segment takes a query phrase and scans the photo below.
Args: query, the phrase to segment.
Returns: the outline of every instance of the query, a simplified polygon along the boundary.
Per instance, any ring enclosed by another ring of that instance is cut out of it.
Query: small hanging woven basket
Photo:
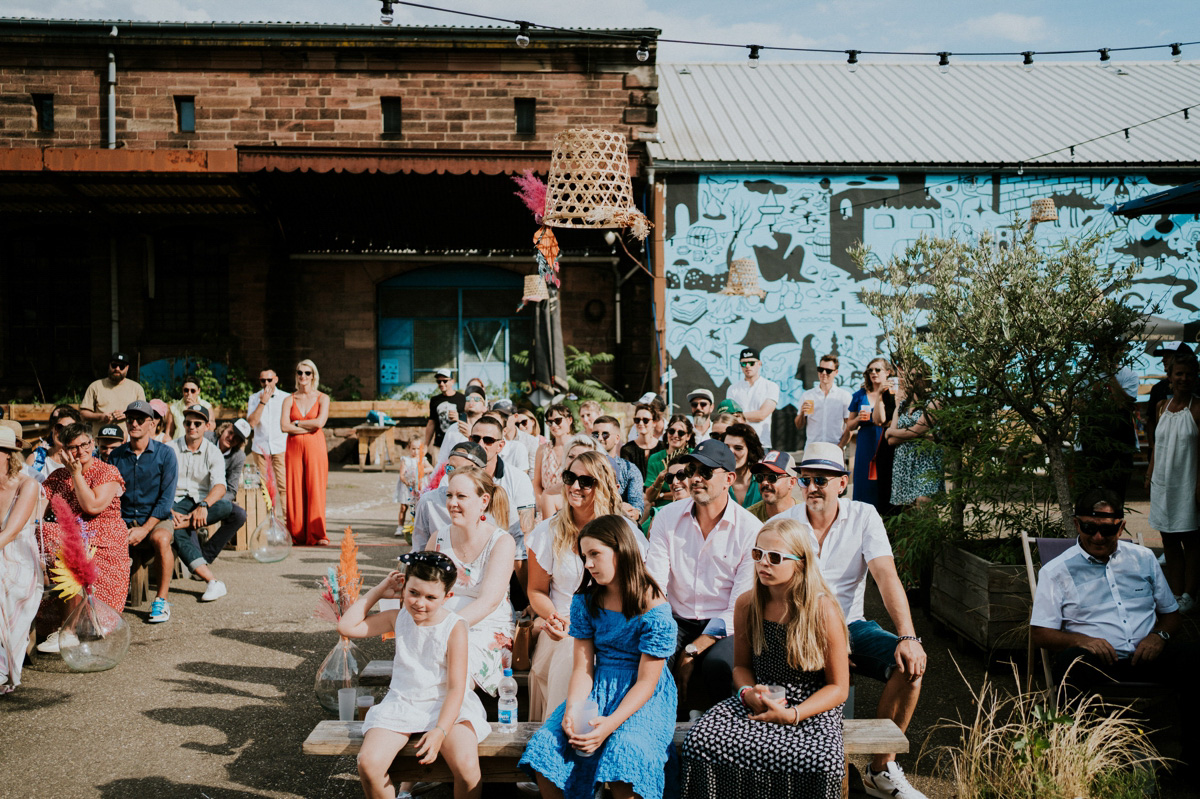
[[[650,222],[637,208],[633,198],[626,144],[624,135],[602,130],[584,129],[570,129],[556,135],[548,181],[544,224],[554,227],[571,228],[628,228],[637,239],[644,240],[649,232]]]
[[[1040,198],[1032,201],[1031,206],[1031,213],[1030,220],[1031,224],[1037,224],[1043,222],[1056,221],[1058,217],[1055,205],[1053,199],[1049,198]]]
[[[763,300],[767,293],[759,287],[759,273],[755,262],[749,259],[736,259],[731,264],[727,284],[719,294],[741,296],[756,296]]]
[[[545,282],[539,273],[524,276],[523,303],[536,302],[549,300],[549,293]]]

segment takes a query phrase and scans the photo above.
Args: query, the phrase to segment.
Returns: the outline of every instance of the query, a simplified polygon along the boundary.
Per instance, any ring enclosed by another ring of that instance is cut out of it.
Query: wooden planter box
[[[930,588],[930,613],[935,619],[987,652],[999,649],[1022,649],[1026,647],[1028,626],[1032,603],[1024,566],[996,564],[954,545],[948,545],[935,557]]]

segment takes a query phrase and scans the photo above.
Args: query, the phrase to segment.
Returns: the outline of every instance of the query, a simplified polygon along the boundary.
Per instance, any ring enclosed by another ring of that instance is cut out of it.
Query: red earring
[[[480,521],[485,521],[487,517],[486,518],[486,514],[481,514]]]

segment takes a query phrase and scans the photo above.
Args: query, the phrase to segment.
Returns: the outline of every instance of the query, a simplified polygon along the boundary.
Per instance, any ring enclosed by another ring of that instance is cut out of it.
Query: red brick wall
[[[645,120],[655,93],[641,87],[645,76],[610,73],[368,72],[204,71],[119,70],[117,90],[117,138],[130,149],[162,148],[230,149],[240,145],[310,145],[549,150],[555,133],[569,127],[595,127],[629,131],[626,121]],[[0,66],[0,142],[44,146],[103,142],[105,132],[105,86],[99,71]],[[513,99],[519,97],[536,98],[537,132],[533,135],[516,135]],[[31,94],[54,94],[55,132],[37,132]],[[403,129],[401,135],[383,134],[381,97],[402,97]],[[195,97],[196,133],[179,133],[174,97]]]

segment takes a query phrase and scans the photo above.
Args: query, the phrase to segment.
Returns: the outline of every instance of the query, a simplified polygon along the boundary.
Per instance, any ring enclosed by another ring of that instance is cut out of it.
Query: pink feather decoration
[[[532,170],[526,170],[520,175],[512,178],[519,188],[514,194],[520,198],[534,216],[535,223],[540,224],[545,213],[547,194],[547,184],[535,176]]]
[[[61,530],[61,546],[59,554],[62,564],[70,573],[86,595],[98,578],[98,570],[93,560],[88,556],[79,522],[64,499],[55,495],[50,501],[56,518]]]

